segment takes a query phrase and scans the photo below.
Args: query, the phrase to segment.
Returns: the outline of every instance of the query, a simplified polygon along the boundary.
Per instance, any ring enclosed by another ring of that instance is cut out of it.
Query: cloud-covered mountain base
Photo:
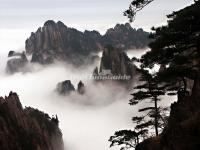
[[[19,73],[12,75],[6,75],[1,72],[0,79],[0,95],[5,96],[11,91],[17,92],[22,102],[23,106],[32,106],[48,113],[51,115],[58,115],[60,121],[60,125],[64,138],[65,145],[68,150],[104,150],[109,149],[108,137],[116,130],[124,128],[130,128],[132,125],[130,118],[134,113],[134,109],[128,105],[130,91],[127,91],[119,86],[111,84],[106,85],[98,83],[99,84],[94,84],[92,80],[83,80],[86,86],[87,93],[81,96],[77,93],[73,93],[66,97],[60,96],[54,91],[58,82],[68,79],[74,75],[75,77],[85,74],[91,74],[96,64],[81,68],[74,68],[65,64],[59,63],[57,64],[51,65],[45,68],[36,65],[32,66],[34,71],[32,72],[23,74]],[[71,79],[73,84],[77,85],[80,79]]]

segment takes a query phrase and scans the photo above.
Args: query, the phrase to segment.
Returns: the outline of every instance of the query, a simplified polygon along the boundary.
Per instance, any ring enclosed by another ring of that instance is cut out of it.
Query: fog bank
[[[23,73],[17,73],[13,75],[8,75],[3,72],[5,68],[1,68],[0,77],[0,95],[3,96],[7,95],[11,91],[17,92],[24,107],[29,106],[39,109],[51,115],[58,115],[60,122],[60,127],[62,131],[65,144],[67,150],[106,150],[110,149],[108,139],[116,130],[133,127],[132,126],[131,118],[136,111],[132,107],[128,105],[128,101],[131,97],[130,92],[119,86],[112,84],[94,84],[92,80],[82,80],[86,87],[86,94],[82,96],[75,92],[66,97],[60,96],[54,91],[58,82],[69,79],[74,76],[87,75],[91,74],[94,68],[99,65],[99,61],[91,65],[78,68],[62,63],[58,63],[45,67],[38,65],[31,65],[33,72]],[[76,78],[71,80],[77,90],[77,85],[80,79],[76,79]],[[1,67],[5,67],[6,60],[3,60],[4,65]],[[2,56],[2,58],[6,58],[6,56]]]

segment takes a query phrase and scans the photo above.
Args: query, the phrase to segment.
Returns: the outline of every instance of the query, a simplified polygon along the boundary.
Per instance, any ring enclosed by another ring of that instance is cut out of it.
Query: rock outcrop
[[[85,86],[81,80],[78,84],[78,86],[77,90],[79,94],[84,94],[85,92]]]
[[[75,91],[75,89],[73,85],[70,80],[68,80],[58,83],[56,90],[59,94],[64,95],[70,94],[70,93]]]
[[[97,66],[93,71],[93,76],[98,76],[99,75],[99,71]]]
[[[102,50],[105,44],[110,44],[115,47],[119,47],[123,49],[140,48],[146,47],[149,42],[148,38],[149,34],[140,29],[136,30],[131,27],[130,24],[120,25],[119,24],[113,29],[109,29],[103,37],[100,33],[96,31],[89,31],[81,32],[75,29],[67,27],[61,22],[55,22],[50,20],[45,23],[43,27],[39,28],[35,33],[31,33],[31,35],[26,41],[26,53],[32,55],[32,62],[36,62],[42,64],[47,64],[51,63],[55,60],[60,60],[69,62],[73,64],[80,65],[87,63],[96,58],[90,54],[92,54]]]
[[[62,134],[58,126],[58,118],[51,118],[46,114],[38,110],[29,107],[24,109],[21,104],[17,94],[12,92],[10,92],[9,96],[4,98],[0,96],[0,149],[3,150],[63,150],[63,145]]]
[[[25,67],[28,63],[28,60],[26,56],[25,52],[19,53],[21,52],[10,51],[8,55],[9,60],[7,62],[6,70],[7,72],[13,74],[11,73],[19,72],[23,71],[22,72],[26,70]]]
[[[77,86],[77,90],[75,89],[73,84],[72,84],[70,80],[65,80],[65,81],[58,83],[57,86],[56,91],[61,95],[68,95],[72,92],[77,92],[79,94],[83,95],[85,92],[85,86],[83,82],[81,81],[79,82]]]
[[[119,75],[124,76],[122,75],[130,76],[132,78],[134,74],[136,67],[135,67],[130,59],[125,52],[123,52],[120,50],[111,46],[107,46],[103,52],[101,60],[100,68],[99,73],[101,75],[114,75],[118,76]]]

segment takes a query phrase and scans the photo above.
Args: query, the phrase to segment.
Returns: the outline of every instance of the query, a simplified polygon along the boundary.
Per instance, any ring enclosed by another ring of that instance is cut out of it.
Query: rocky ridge
[[[63,145],[62,134],[58,126],[59,122],[57,116],[55,118],[51,118],[46,114],[36,109],[30,108],[32,107],[23,108],[18,97],[17,93],[10,92],[9,96],[4,98],[0,96],[0,134],[1,138],[0,139],[0,149],[3,150],[63,150]]]
[[[117,24],[114,28],[108,29],[106,33],[103,37],[103,40],[105,45],[108,44],[113,46],[117,48],[119,48],[123,50],[134,49],[139,49],[146,48],[151,40],[147,37],[149,37],[149,33],[144,31],[144,30],[140,28],[141,29],[136,29],[132,28],[130,24],[128,23],[124,24]]]
[[[89,31],[81,32],[73,28],[68,27],[59,21],[57,23],[51,20],[45,22],[44,26],[39,28],[35,33],[32,32],[30,37],[26,41],[26,53],[32,55],[32,62],[36,62],[42,64],[47,64],[51,63],[55,60],[60,60],[69,62],[73,64],[81,65],[81,64],[90,62],[98,56],[93,56],[92,54],[102,50],[105,45],[110,44],[114,46],[123,50],[127,49],[136,48],[142,48],[147,47],[150,40],[148,39],[149,34],[141,29],[136,30],[131,27],[128,23],[124,25],[117,24],[114,28],[107,31],[105,35],[101,35],[98,31]]]

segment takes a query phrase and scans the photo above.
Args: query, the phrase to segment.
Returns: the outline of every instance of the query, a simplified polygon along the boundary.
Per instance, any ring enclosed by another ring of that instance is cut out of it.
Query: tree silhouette
[[[161,99],[160,100],[160,96],[165,95],[166,91],[178,91],[178,96],[187,94],[188,79],[194,80],[194,84],[192,90],[193,98],[194,100],[194,96],[199,97],[200,83],[200,13],[200,0],[195,0],[195,4],[194,4],[179,11],[175,12],[168,16],[168,25],[156,28],[152,28],[154,32],[150,35],[154,40],[150,45],[151,50],[144,55],[141,60],[142,65],[140,70],[141,76],[140,80],[141,84],[135,87],[136,92],[132,93],[133,97],[130,101],[130,105],[135,105],[143,101],[149,101],[153,103],[153,104],[140,109],[138,110],[143,114],[140,116],[136,116],[132,118],[133,122],[137,124],[136,125],[134,130],[124,130],[116,132],[109,140],[111,142],[111,146],[118,145],[122,146],[121,150],[124,150],[130,148],[134,148],[140,141],[141,137],[145,138],[147,134],[149,127],[154,127],[156,136],[159,135],[159,130],[166,126],[166,114],[167,108],[163,108],[159,107],[158,103]],[[131,5],[129,10],[124,15],[130,15],[128,19],[134,19],[137,12],[153,1],[139,0],[134,0]],[[159,64],[162,68],[157,74],[153,75],[148,72],[146,68],[151,69],[155,64]],[[138,134],[140,130],[146,133],[144,134]],[[182,82],[180,83],[184,86],[179,86],[178,82]]]
[[[139,142],[140,137],[141,137],[145,136],[147,132],[146,130],[142,130],[137,132],[138,131],[126,130],[122,130],[115,132],[114,136],[111,136],[109,140],[111,142],[110,147],[117,146],[121,146],[120,150],[126,150],[131,148],[135,148],[136,146]]]
[[[144,66],[142,67],[151,67],[157,64],[167,66],[165,70],[164,70],[158,74],[163,82],[167,83],[166,86],[168,89],[181,90],[187,94],[187,90],[188,86],[187,79],[194,80],[194,86],[193,91],[198,91],[198,85],[200,82],[200,51],[199,52],[200,46],[200,2],[196,0],[196,3],[186,8],[168,15],[169,20],[168,21],[168,25],[156,28],[153,28],[154,33],[151,34],[151,37],[155,40],[148,46],[152,49],[144,55],[141,60]],[[177,82],[182,82],[183,87],[177,86]]]
[[[155,0],[133,0],[130,5],[128,9],[125,11],[124,12],[124,16],[127,16],[130,22],[133,22],[136,16],[137,12],[141,11],[144,7],[153,2]],[[199,2],[199,0],[194,0],[195,3]]]
[[[164,87],[158,85],[157,79],[155,75],[150,74],[148,70],[140,69],[137,71],[141,73],[140,81],[143,83],[135,87],[136,91],[137,92],[132,93],[133,97],[130,101],[130,105],[135,105],[142,101],[149,101],[150,99],[150,103],[153,103],[153,105],[147,106],[143,108],[139,109],[139,112],[143,113],[143,115],[139,117],[135,117],[134,116],[133,121],[137,121],[137,125],[136,128],[147,128],[151,126],[153,126],[155,129],[155,135],[158,136],[159,132],[159,128],[161,128],[163,124],[163,118],[161,115],[162,108],[158,106],[158,102],[162,99],[159,98],[159,96],[165,95]]]
[[[124,12],[124,16],[127,16],[129,18],[130,22],[133,22],[135,18],[137,12],[141,10],[146,6],[155,0],[135,0],[133,1],[132,1],[129,7],[129,9]]]
[[[140,69],[137,70],[139,71],[141,75],[140,80],[141,84],[135,87],[136,92],[132,93],[133,98],[131,99],[129,104],[131,105],[135,105],[141,102],[142,101],[151,101],[149,102],[154,104],[153,105],[149,105],[145,107],[138,110],[138,111],[143,114],[139,116],[134,116],[132,119],[133,123],[136,124],[134,130],[123,130],[115,132],[114,136],[111,136],[109,140],[111,143],[110,147],[117,146],[121,146],[121,150],[127,150],[125,149],[135,148],[136,145],[143,139],[143,140],[149,137],[149,128],[150,130],[153,126],[155,130],[155,135],[158,136],[161,129],[163,129],[166,124],[167,116],[165,112],[169,110],[167,108],[163,108],[158,106],[158,102],[161,100],[159,96],[165,95],[164,87],[158,85],[156,76],[150,74],[148,70]]]

